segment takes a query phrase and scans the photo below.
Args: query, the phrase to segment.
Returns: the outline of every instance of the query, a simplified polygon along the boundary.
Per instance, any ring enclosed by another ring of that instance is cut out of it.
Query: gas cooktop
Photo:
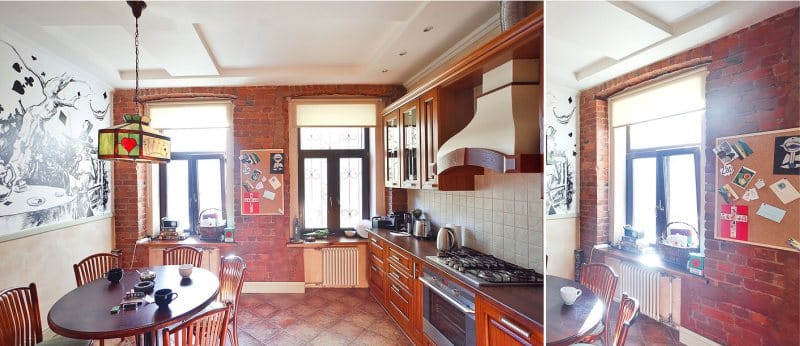
[[[543,275],[531,269],[527,269],[504,261],[493,256],[481,253],[476,250],[466,247],[460,249],[446,252],[440,256],[427,256],[428,259],[447,269],[449,273],[453,274],[473,286],[510,285],[542,285],[544,282]]]

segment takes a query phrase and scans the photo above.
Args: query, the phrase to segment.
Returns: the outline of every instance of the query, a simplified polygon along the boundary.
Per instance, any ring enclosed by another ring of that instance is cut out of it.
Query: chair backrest
[[[19,287],[6,289],[0,292],[0,345],[21,346],[34,345],[43,341],[42,327],[41,323],[36,285],[32,283],[27,287]]]
[[[163,330],[163,345],[185,345],[208,346],[224,346],[230,308],[228,304],[225,306],[207,311],[192,318],[172,328]]]
[[[623,293],[620,303],[619,313],[616,326],[614,330],[614,337],[612,345],[617,346],[624,346],[629,328],[638,314],[639,308],[639,303],[637,299],[629,297],[627,293]]]
[[[119,267],[119,255],[108,253],[99,253],[87,257],[78,263],[73,265],[77,286],[79,287],[87,283],[102,277],[111,269]]]
[[[237,306],[244,280],[243,280],[246,269],[246,263],[240,256],[226,256],[222,258],[219,278],[220,280],[220,288],[218,298],[219,301],[223,303],[228,303],[232,305],[234,313],[235,314],[238,306]]]
[[[191,264],[197,267],[201,267],[202,263],[202,250],[188,246],[178,246],[173,248],[164,250],[163,255],[163,265],[172,265]]]
[[[610,305],[616,290],[618,277],[613,268],[605,264],[599,263],[582,264],[580,279],[580,283],[593,291],[605,304],[606,310],[603,322],[606,326],[603,332],[603,339],[604,345],[608,343],[608,337],[610,333],[607,323],[609,316]]]

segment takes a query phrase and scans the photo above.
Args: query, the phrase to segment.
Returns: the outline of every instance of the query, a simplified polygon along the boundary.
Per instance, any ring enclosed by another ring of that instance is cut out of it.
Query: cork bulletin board
[[[286,158],[282,149],[259,149],[257,150],[241,150],[239,158],[241,165],[241,215],[284,215],[284,173],[286,165]]]
[[[717,138],[714,150],[716,165],[715,177],[715,237],[718,239],[796,251],[786,243],[789,238],[800,239],[800,128],[789,129]]]

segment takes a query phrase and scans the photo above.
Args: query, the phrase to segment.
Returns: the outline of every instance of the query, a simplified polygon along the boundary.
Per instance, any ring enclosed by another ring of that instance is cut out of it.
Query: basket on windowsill
[[[684,268],[689,260],[689,254],[693,252],[699,252],[699,235],[695,227],[685,222],[676,221],[668,223],[662,233],[660,238],[657,243],[657,250],[661,257],[662,261]],[[685,234],[689,239],[690,244],[696,244],[696,246],[690,247],[682,247],[667,243],[667,238],[670,234],[689,233]]]
[[[198,234],[201,240],[214,241],[222,241],[227,222],[225,218],[224,211],[216,208],[210,208],[202,211],[199,218]]]

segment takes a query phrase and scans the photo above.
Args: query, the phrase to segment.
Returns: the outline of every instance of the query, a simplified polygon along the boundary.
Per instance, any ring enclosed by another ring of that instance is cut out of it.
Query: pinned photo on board
[[[742,187],[740,188],[745,189],[749,183],[754,177],[756,173],[755,171],[744,166],[742,166],[737,173],[733,179],[732,183],[737,186]]]
[[[784,136],[775,138],[774,159],[773,174],[790,175],[800,175],[800,136]]]
[[[284,155],[281,153],[271,153],[270,156],[270,174],[284,174]]]
[[[739,157],[735,150],[734,150],[732,145],[728,141],[724,141],[719,144],[714,148],[712,150],[720,161],[724,164],[728,164],[735,159]]]

